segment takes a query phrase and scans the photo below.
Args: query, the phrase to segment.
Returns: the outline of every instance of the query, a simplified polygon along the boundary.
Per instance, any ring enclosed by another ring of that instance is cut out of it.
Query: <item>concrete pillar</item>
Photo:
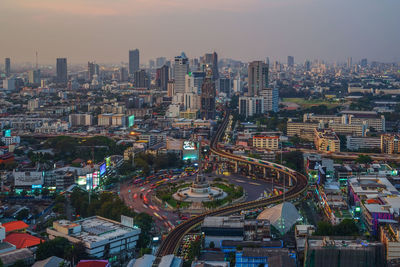
[[[238,173],[238,165],[239,165],[237,161],[234,162],[234,167],[235,173]]]
[[[249,175],[252,171],[252,166],[253,165],[249,164],[248,165]]]
[[[267,168],[263,168],[264,179],[265,178],[267,177]]]

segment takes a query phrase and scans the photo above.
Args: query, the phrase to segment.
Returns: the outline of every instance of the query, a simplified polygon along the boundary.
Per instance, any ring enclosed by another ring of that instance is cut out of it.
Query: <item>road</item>
[[[126,204],[128,206],[136,212],[144,212],[154,217],[155,225],[161,230],[167,230],[170,226],[165,225],[165,222],[169,222],[175,226],[180,219],[177,213],[169,210],[152,201],[152,197],[155,193],[155,189],[151,189],[149,186],[156,181],[156,180],[142,186],[134,185],[130,180],[120,185],[120,196]],[[208,181],[212,181],[218,177],[226,179],[231,183],[242,187],[247,194],[246,201],[252,201],[261,197],[265,192],[269,193],[271,192],[272,184],[268,181],[250,179],[240,175],[235,174],[227,176],[211,174],[205,176]],[[171,181],[175,183],[183,180],[191,183],[197,176],[193,175],[180,178]],[[145,205],[140,195],[146,195],[146,196],[150,204]],[[160,219],[157,215],[166,217],[168,219]],[[182,214],[186,216],[190,218],[190,214]]]

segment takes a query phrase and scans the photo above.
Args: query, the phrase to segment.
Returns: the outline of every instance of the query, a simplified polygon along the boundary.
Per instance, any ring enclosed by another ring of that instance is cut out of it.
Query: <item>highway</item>
[[[285,195],[280,195],[265,199],[251,201],[230,206],[207,212],[192,218],[182,223],[172,230],[160,246],[156,255],[158,259],[163,256],[171,254],[176,254],[182,239],[189,231],[201,223],[206,216],[218,216],[232,214],[244,210],[262,207],[282,201],[285,197],[286,200],[294,199],[300,196],[307,189],[307,178],[302,174],[281,165],[246,157],[237,156],[219,149],[218,147],[218,143],[224,133],[229,121],[230,112],[227,110],[224,118],[216,133],[210,143],[210,148],[212,153],[222,158],[228,159],[233,161],[245,163],[249,165],[273,169],[283,174],[289,175],[293,181],[293,186],[286,191]]]

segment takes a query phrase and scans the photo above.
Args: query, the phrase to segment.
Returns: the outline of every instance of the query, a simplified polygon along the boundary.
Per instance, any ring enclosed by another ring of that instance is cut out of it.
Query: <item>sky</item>
[[[400,61],[400,0],[395,0],[0,0],[0,58],[10,57],[13,62],[35,62],[35,50],[39,56],[39,62],[44,64],[55,63],[57,57],[68,57],[68,64],[76,64],[94,60],[99,63],[114,63],[127,62],[129,49],[140,49],[141,64],[160,56],[171,58],[184,51],[188,57],[197,57],[207,52],[217,51],[219,58],[232,58],[244,61],[271,59],[285,62],[288,55],[294,56],[296,62],[302,63],[306,59],[321,59],[333,62],[345,62],[347,57],[352,57],[354,62],[363,58],[385,62]]]

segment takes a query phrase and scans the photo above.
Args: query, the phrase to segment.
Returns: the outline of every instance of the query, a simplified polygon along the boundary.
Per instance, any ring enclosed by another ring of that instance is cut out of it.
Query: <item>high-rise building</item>
[[[156,78],[157,86],[163,91],[167,91],[168,87],[169,73],[169,67],[165,65],[160,68],[157,69],[156,74]]]
[[[57,63],[56,67],[57,77],[56,79],[58,84],[67,84],[68,80],[67,69],[67,59],[65,58],[57,58]]]
[[[145,70],[139,70],[134,73],[134,86],[138,88],[148,88],[150,84],[149,78],[148,75]]]
[[[159,68],[163,66],[163,64],[164,66],[166,62],[166,58],[164,57],[160,57],[156,58],[156,67]]]
[[[293,67],[294,65],[294,57],[292,56],[288,56],[287,59],[287,63],[288,67]]]
[[[119,73],[119,78],[120,82],[124,82],[128,81],[128,71],[126,67],[121,67]]]
[[[365,59],[361,59],[361,64],[360,62],[361,67],[365,68],[366,66],[367,68],[368,63],[367,58],[363,58]]]
[[[129,75],[134,75],[135,72],[139,70],[140,59],[139,58],[139,50],[137,49],[133,50],[130,50],[129,53]]]
[[[218,63],[218,56],[216,52],[212,52],[214,53],[207,53],[202,57],[201,58],[201,62],[203,66],[203,71],[207,70],[206,69],[206,68],[211,67],[212,71],[212,78],[214,81],[218,79],[219,78]]]
[[[95,75],[99,75],[99,65],[94,62],[88,62],[88,80],[91,81],[93,80],[93,76]]]
[[[224,93],[229,97],[231,93],[232,83],[231,79],[226,77],[224,77],[219,79],[219,92],[223,92]]]
[[[188,59],[184,53],[183,53],[179,56],[175,57],[174,64],[174,79],[175,83],[174,87],[175,89],[175,93],[184,93],[185,89],[185,77],[187,73],[188,75],[189,69],[189,64]]]
[[[41,81],[40,80],[40,69],[35,69],[37,70],[33,70],[29,71],[28,75],[28,79],[30,85],[31,84],[39,85]]]
[[[196,71],[194,72],[188,72],[190,73],[185,76],[185,92],[188,93],[194,93],[199,95],[201,94],[201,90],[204,80],[206,76],[206,73],[201,71]]]
[[[274,87],[275,88],[265,88],[262,90],[261,90],[260,94],[263,98],[264,112],[269,111],[278,112],[279,104],[279,92],[278,88]]]
[[[150,69],[154,69],[155,67],[155,61],[152,59],[150,59],[149,62],[149,67]]]
[[[311,62],[308,60],[306,60],[304,64],[305,71],[311,71]]]
[[[205,79],[204,80],[201,91],[201,106],[200,115],[201,119],[209,120],[210,118],[211,120],[215,119],[216,112],[215,101],[216,95],[215,84],[212,79],[213,74],[211,69],[207,70],[207,75]]]
[[[263,97],[259,97],[258,96],[254,97],[239,97],[239,114],[245,116],[246,118],[254,115],[263,114],[264,110]]]
[[[349,70],[352,66],[352,57],[348,57],[347,62],[347,67]]]
[[[168,81],[167,90],[167,96],[169,97],[173,97],[175,93],[175,85],[174,80],[170,80]]]
[[[5,58],[5,73],[6,77],[10,76],[11,72],[11,63],[10,58]]]
[[[262,89],[267,88],[268,86],[268,76],[269,66],[265,63],[261,61],[254,61],[250,63],[249,62],[248,71],[248,91],[247,96],[259,96]]]

